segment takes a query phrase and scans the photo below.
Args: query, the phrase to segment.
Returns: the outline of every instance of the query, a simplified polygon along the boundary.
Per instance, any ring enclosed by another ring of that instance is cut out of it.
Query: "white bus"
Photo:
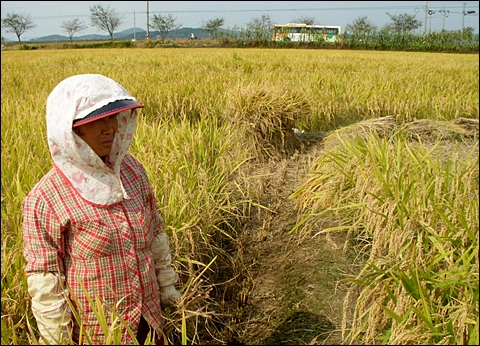
[[[341,32],[341,26],[313,25],[309,25],[301,23],[289,23],[285,24],[274,24],[274,31],[272,39],[274,41],[308,42],[341,42],[342,33]]]

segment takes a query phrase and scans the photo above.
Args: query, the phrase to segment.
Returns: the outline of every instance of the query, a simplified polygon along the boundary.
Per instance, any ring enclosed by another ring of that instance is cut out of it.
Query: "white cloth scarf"
[[[108,206],[129,198],[120,179],[120,165],[127,152],[133,138],[137,123],[137,109],[123,111],[117,115],[118,128],[111,151],[107,159],[111,166],[107,166],[102,160],[72,129],[73,120],[82,118],[105,105],[116,100],[127,99],[136,101],[125,88],[110,78],[97,74],[83,74],[69,77],[58,84],[48,97],[46,107],[48,145],[56,168],[65,176],[73,187],[86,201],[99,206]]]

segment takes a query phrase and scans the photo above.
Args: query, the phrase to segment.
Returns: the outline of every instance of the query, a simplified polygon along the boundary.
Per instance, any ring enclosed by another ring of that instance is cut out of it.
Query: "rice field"
[[[308,234],[349,233],[345,250],[360,254],[366,263],[356,278],[344,278],[358,294],[353,321],[345,321],[344,338],[351,343],[420,344],[478,344],[478,130],[467,133],[460,128],[442,133],[459,119],[479,119],[479,54],[272,49],[199,48],[109,49],[1,51],[1,143],[2,344],[38,343],[23,271],[21,202],[28,192],[52,166],[46,141],[45,104],[50,91],[64,78],[81,73],[101,73],[122,84],[144,105],[131,151],[146,167],[171,239],[174,264],[182,280],[183,303],[177,311],[169,311],[169,341],[184,344],[203,344],[221,334],[222,314],[217,312],[222,300],[217,287],[242,273],[242,264],[234,263],[231,252],[241,225],[249,218],[252,208],[262,208],[260,192],[249,189],[252,178],[240,173],[248,163],[264,164],[303,149],[291,128],[330,133],[325,140],[325,153],[313,163],[308,180],[298,182],[298,191],[290,197],[296,201],[299,217],[292,231]],[[391,120],[381,133],[362,125],[360,133],[356,125],[382,118]],[[319,218],[328,216],[339,224],[329,229],[316,229]],[[422,120],[435,125],[430,129]]]

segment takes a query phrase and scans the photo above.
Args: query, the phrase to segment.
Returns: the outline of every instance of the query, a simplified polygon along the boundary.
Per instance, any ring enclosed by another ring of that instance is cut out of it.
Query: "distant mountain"
[[[171,39],[186,39],[193,33],[198,38],[211,38],[211,35],[200,28],[182,28],[177,30],[173,30],[168,33],[166,40]],[[120,32],[114,32],[114,40],[130,40],[134,39],[143,40],[146,38],[146,30],[139,28],[131,28]],[[72,39],[74,41],[81,41],[110,40],[110,35],[88,34],[90,35],[74,35]],[[55,34],[28,40],[30,42],[46,42],[69,41],[68,36]],[[156,31],[149,31],[150,39],[156,39],[160,37],[159,33]]]

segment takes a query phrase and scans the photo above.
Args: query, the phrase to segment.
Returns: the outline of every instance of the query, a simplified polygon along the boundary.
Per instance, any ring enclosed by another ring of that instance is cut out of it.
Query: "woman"
[[[121,317],[142,344],[149,331],[157,337],[157,343],[162,343],[162,329],[164,321],[161,305],[177,303],[181,296],[174,285],[179,279],[172,267],[169,243],[163,228],[164,223],[156,208],[156,201],[145,170],[141,163],[127,152],[136,129],[138,109],[144,107],[119,84],[110,78],[96,74],[85,74],[70,77],[58,84],[47,99],[47,133],[49,149],[53,159],[53,167],[34,187],[23,202],[23,234],[28,290],[32,300],[32,309],[43,341],[52,344],[66,343],[71,337],[74,342],[104,344],[105,337],[94,311],[97,307],[89,303],[88,298],[101,304],[110,327],[112,311]],[[124,324],[120,323],[123,345],[133,342]],[[73,317],[71,306],[80,315],[80,321]],[[85,335],[93,338],[89,342]]]

